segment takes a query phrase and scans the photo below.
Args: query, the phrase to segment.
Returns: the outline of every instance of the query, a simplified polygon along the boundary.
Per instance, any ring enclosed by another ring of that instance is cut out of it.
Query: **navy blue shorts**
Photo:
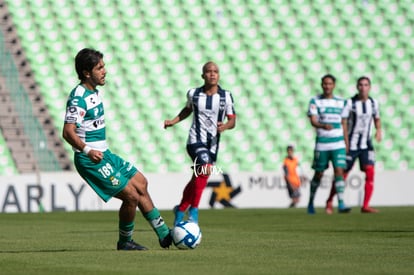
[[[216,152],[212,152],[212,150],[202,143],[196,143],[194,144],[187,144],[187,151],[193,162],[193,166],[196,166],[208,164],[213,164],[216,162],[217,156],[217,150]]]
[[[372,149],[364,149],[360,150],[352,150],[347,154],[346,159],[347,167],[346,172],[349,172],[352,168],[354,164],[356,159],[358,158],[359,162],[360,170],[363,171],[365,170],[365,166],[370,165],[375,165],[375,151]]]

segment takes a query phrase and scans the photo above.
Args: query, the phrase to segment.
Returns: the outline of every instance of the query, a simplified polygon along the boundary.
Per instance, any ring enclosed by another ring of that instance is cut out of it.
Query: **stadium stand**
[[[355,93],[355,79],[362,75],[369,75],[373,81],[372,95],[380,100],[385,135],[382,144],[376,144],[378,169],[414,169],[414,158],[408,153],[414,146],[414,124],[408,119],[414,113],[413,72],[414,51],[413,46],[414,4],[405,5],[392,1],[301,0],[289,1],[179,1],[121,0],[117,1],[33,0],[0,0],[1,4],[8,8],[24,53],[33,73],[32,78],[37,85],[57,133],[61,133],[66,95],[77,82],[73,66],[73,57],[80,48],[88,46],[97,48],[105,53],[108,72],[108,84],[103,88],[109,128],[108,139],[114,151],[126,156],[147,172],[183,171],[191,165],[185,152],[185,141],[190,121],[184,122],[167,131],[162,128],[162,120],[174,116],[184,104],[187,89],[201,84],[200,68],[207,60],[213,60],[221,66],[221,85],[231,90],[235,98],[238,115],[237,129],[224,135],[218,165],[225,170],[254,171],[279,170],[286,145],[294,143],[305,167],[312,161],[314,133],[306,116],[306,109],[309,99],[320,91],[320,77],[327,72],[338,76],[337,94],[347,98]],[[65,153],[71,160],[70,148],[64,143]],[[16,162],[4,161],[10,164],[11,172],[16,166]],[[7,154],[7,146],[0,150]]]
[[[56,135],[56,129],[46,107],[42,97],[39,93],[38,88],[33,79],[31,69],[20,44],[20,40],[17,35],[10,16],[5,6],[1,3],[0,10],[2,31],[0,35],[0,55],[1,59],[0,68],[0,91],[2,106],[0,124],[5,142],[13,160],[13,167],[4,171],[17,171],[20,173],[43,171],[58,171],[64,169],[68,170],[72,167],[67,152],[64,148],[59,136]]]
[[[11,155],[6,142],[3,137],[3,135],[0,135],[0,175],[9,175],[16,174],[17,172]]]

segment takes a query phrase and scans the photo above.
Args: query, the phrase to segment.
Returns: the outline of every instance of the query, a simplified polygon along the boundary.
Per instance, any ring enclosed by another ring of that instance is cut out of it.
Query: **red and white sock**
[[[365,191],[364,195],[363,208],[367,208],[369,207],[369,203],[373,193],[374,185],[374,178],[375,170],[373,165],[367,165],[365,168],[365,172],[366,176],[365,181]]]
[[[191,206],[195,208],[198,208],[201,198],[203,191],[205,188],[206,187],[209,176],[210,175],[198,175],[195,179],[194,183],[193,196],[191,203]]]
[[[178,210],[183,212],[187,210],[187,208],[191,205],[194,191],[195,181],[195,177],[193,176],[184,189],[183,194],[183,196],[178,208]]]

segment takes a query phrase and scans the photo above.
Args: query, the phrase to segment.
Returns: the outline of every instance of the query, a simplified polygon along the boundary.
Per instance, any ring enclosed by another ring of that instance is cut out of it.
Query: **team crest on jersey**
[[[201,159],[202,159],[204,163],[208,163],[210,158],[208,157],[210,156],[206,153],[202,153],[201,155]]]
[[[110,179],[111,182],[113,186],[115,186],[119,185],[119,179],[114,177],[115,176],[111,176]]]

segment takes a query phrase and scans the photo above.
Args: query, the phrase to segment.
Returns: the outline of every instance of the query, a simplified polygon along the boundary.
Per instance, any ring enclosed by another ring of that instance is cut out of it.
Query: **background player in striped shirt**
[[[311,124],[316,130],[316,141],[314,153],[314,158],[312,167],[315,171],[314,175],[311,181],[310,188],[310,196],[307,210],[309,214],[315,214],[314,203],[314,198],[325,170],[329,167],[329,162],[332,162],[334,169],[334,176],[335,186],[338,196],[338,213],[348,213],[351,209],[345,206],[343,195],[345,186],[343,174],[346,167],[346,153],[344,135],[344,130],[342,126],[342,114],[344,110],[346,101],[339,97],[333,95],[333,91],[335,87],[336,78],[329,74],[322,77],[322,81],[321,85],[323,90],[322,94],[312,98],[309,104],[308,114]]]
[[[232,96],[230,92],[221,88],[218,83],[220,78],[219,67],[215,63],[210,61],[203,66],[201,75],[204,80],[204,84],[202,87],[190,89],[187,93],[187,103],[177,116],[173,120],[164,120],[164,128],[168,128],[185,119],[193,112],[193,120],[189,132],[186,149],[193,162],[193,174],[191,179],[184,189],[180,204],[174,208],[175,218],[174,224],[178,223],[184,219],[185,213],[188,209],[189,220],[198,223],[198,206],[212,168],[216,161],[219,147],[220,134],[226,130],[235,128],[236,116],[233,105],[234,105]]]
[[[361,213],[375,213],[379,210],[369,207],[369,203],[372,196],[374,185],[374,177],[375,153],[371,136],[373,124],[376,129],[375,138],[377,142],[381,142],[382,136],[379,105],[377,101],[369,96],[369,92],[371,88],[371,81],[368,77],[362,76],[357,81],[357,86],[358,93],[348,100],[344,115],[346,117],[344,125],[348,134],[345,140],[347,144],[347,168],[344,177],[346,178],[347,173],[351,170],[356,159],[359,159],[360,170],[365,173],[364,198]],[[332,213],[332,201],[336,191],[332,187],[326,206],[326,213]]]
[[[106,71],[102,53],[93,49],[85,48],[78,52],[75,59],[75,65],[80,83],[71,92],[68,99],[63,132],[63,137],[72,147],[74,151],[74,164],[80,175],[105,202],[114,197],[123,201],[119,211],[119,239],[117,245],[117,250],[147,250],[147,248],[133,241],[132,236],[134,229],[134,222],[137,206],[145,218],[150,224],[158,236],[161,247],[166,248],[170,246],[172,242],[170,231],[157,209],[154,205],[147,189],[147,179],[134,166],[109,150],[106,140],[104,110],[100,92],[95,87],[105,85]]]

